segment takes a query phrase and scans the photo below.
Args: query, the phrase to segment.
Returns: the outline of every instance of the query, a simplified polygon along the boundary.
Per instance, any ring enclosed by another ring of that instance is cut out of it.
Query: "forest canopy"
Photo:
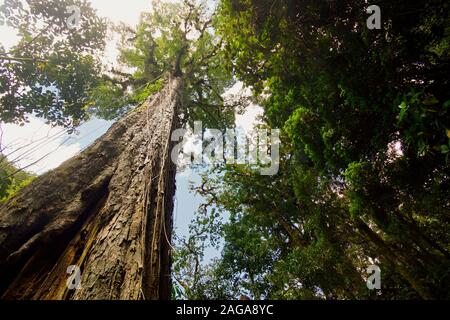
[[[201,210],[195,223],[213,224],[217,216],[214,212],[226,210],[231,218],[209,231],[191,233],[190,250],[181,251],[180,260],[200,256],[207,237],[222,236],[225,242],[221,258],[207,266],[201,265],[199,273],[208,276],[197,277],[188,263],[180,262],[180,274],[188,274],[190,290],[185,294],[190,298],[238,298],[242,293],[254,298],[284,299],[323,298],[329,299],[368,298],[383,299],[448,298],[449,261],[450,173],[449,159],[450,133],[450,95],[449,84],[450,32],[449,5],[444,1],[384,1],[380,4],[382,15],[382,29],[367,29],[366,1],[246,1],[222,0],[219,6],[218,30],[225,42],[226,62],[240,80],[253,88],[255,96],[268,96],[263,102],[265,121],[273,128],[282,128],[283,144],[279,175],[264,177],[241,167],[230,166],[215,170],[219,178],[205,177],[197,192],[208,197],[211,210]],[[367,267],[375,262],[382,270],[382,290],[369,291],[365,283]]]

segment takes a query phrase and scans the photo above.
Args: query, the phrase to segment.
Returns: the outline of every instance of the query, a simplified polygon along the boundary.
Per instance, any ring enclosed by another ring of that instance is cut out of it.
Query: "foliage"
[[[20,170],[8,162],[8,161],[4,156],[0,156],[0,202],[3,202],[10,198],[16,192],[23,187],[27,185],[34,179],[34,175],[24,171],[18,171]]]
[[[7,52],[4,47],[0,45],[0,119],[5,122],[17,123],[23,125],[27,120],[28,114],[33,113],[37,116],[45,119],[53,125],[61,125],[73,128],[87,117],[86,108],[89,90],[96,86],[99,80],[100,66],[98,55],[102,52],[105,42],[106,22],[97,17],[87,0],[53,0],[49,1],[31,0],[7,0],[0,8],[0,21],[16,32],[20,41]],[[72,28],[68,21],[71,17],[66,8],[74,5],[80,9],[80,16],[79,25]]]
[[[381,5],[383,24],[381,31],[366,29],[365,1],[356,0],[338,1],[281,1],[223,0],[220,5],[217,28],[224,39],[228,67],[258,95],[264,93],[265,120],[271,127],[283,129],[282,162],[278,176],[265,177],[238,167],[226,167],[223,181],[210,180],[209,195],[217,206],[231,212],[231,219],[224,227],[225,244],[215,280],[234,282],[236,275],[243,274],[255,280],[240,280],[240,286],[254,297],[285,298],[373,298],[378,299],[427,298],[449,298],[447,285],[450,256],[448,224],[450,180],[448,156],[450,117],[449,110],[449,5],[444,1],[384,1]],[[367,290],[364,281],[367,266],[375,262],[382,268],[382,290],[377,292]],[[223,265],[231,271],[223,280]]]

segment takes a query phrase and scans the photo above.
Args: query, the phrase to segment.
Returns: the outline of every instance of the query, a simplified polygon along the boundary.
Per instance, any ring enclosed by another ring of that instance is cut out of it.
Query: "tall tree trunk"
[[[175,188],[175,165],[169,157],[171,147],[170,136],[178,120],[179,91],[182,85],[180,77],[169,77],[164,89],[151,97],[141,106],[116,123],[90,147],[77,156],[65,162],[58,168],[39,177],[0,208],[0,293],[3,299],[169,299],[171,290],[170,271],[171,264],[170,259],[173,199]],[[69,275],[66,269],[71,265],[79,266],[81,273],[80,288],[75,291],[67,286]]]

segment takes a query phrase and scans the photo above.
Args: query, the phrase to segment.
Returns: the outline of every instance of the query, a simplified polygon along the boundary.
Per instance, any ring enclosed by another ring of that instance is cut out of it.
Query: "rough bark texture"
[[[171,148],[170,135],[177,121],[178,92],[181,86],[181,79],[171,77],[161,92],[151,97],[141,106],[116,123],[90,147],[77,156],[65,162],[58,168],[41,176],[0,207],[0,294],[3,299],[169,299],[171,290],[170,273],[170,250],[173,198],[175,190],[175,166],[168,155]],[[81,289],[69,290],[67,286],[68,274],[66,268],[72,264],[81,268]]]

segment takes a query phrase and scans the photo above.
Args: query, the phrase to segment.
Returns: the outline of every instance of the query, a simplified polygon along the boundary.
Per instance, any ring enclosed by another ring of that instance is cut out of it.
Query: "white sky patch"
[[[77,133],[71,134],[67,134],[67,130],[61,127],[52,127],[48,125],[41,119],[30,115],[29,122],[23,126],[12,124],[1,124],[2,133],[1,146],[2,152],[17,168],[23,168],[27,171],[40,174],[57,167],[63,162],[77,154],[89,145],[97,138],[106,132],[113,122],[94,118],[77,128]]]
[[[152,5],[150,0],[130,0],[126,1],[120,0],[90,0],[92,7],[96,9],[99,16],[107,17],[112,21],[116,23],[123,22],[134,27],[138,23],[140,16],[142,12],[150,12]]]
[[[71,138],[66,134],[64,129],[57,127],[52,128],[44,123],[43,121],[34,117],[30,117],[30,122],[22,127],[12,124],[2,124],[3,135],[2,140],[2,146],[3,152],[14,165],[19,168],[26,168],[26,171],[37,173],[41,173],[59,166],[62,162],[78,153],[82,147],[77,143],[70,144]],[[65,140],[66,144],[62,144]]]
[[[19,37],[17,35],[16,30],[10,27],[6,26],[0,26],[0,44],[4,47],[6,51],[10,51],[8,50],[19,41]]]
[[[251,103],[245,108],[244,114],[236,114],[235,124],[237,128],[241,128],[248,132],[254,129],[255,125],[261,124],[261,121],[259,119],[263,114],[263,109],[261,106]],[[223,98],[227,101],[235,101],[240,99],[240,97],[247,97],[251,96],[251,89],[247,87],[244,87],[244,85],[241,81],[237,81],[234,85],[223,94]]]
[[[254,127],[254,126],[262,123],[259,119],[260,115],[261,117],[263,113],[263,109],[260,105],[251,104],[246,108],[244,113],[241,115],[237,114],[235,122],[236,126],[242,128],[246,131],[250,131],[255,128]]]
[[[149,0],[131,0],[127,1],[119,0],[91,0],[92,7],[96,9],[99,16],[108,18],[112,22],[116,24],[124,23],[134,28],[139,23],[140,17],[142,12],[149,12],[152,7],[152,2]],[[105,54],[103,60],[104,63],[113,67],[119,54],[118,45],[121,37],[115,33],[112,34],[109,32],[105,50]]]
[[[388,162],[392,162],[400,158],[404,155],[402,148],[402,143],[400,140],[397,140],[390,142],[387,147]]]

